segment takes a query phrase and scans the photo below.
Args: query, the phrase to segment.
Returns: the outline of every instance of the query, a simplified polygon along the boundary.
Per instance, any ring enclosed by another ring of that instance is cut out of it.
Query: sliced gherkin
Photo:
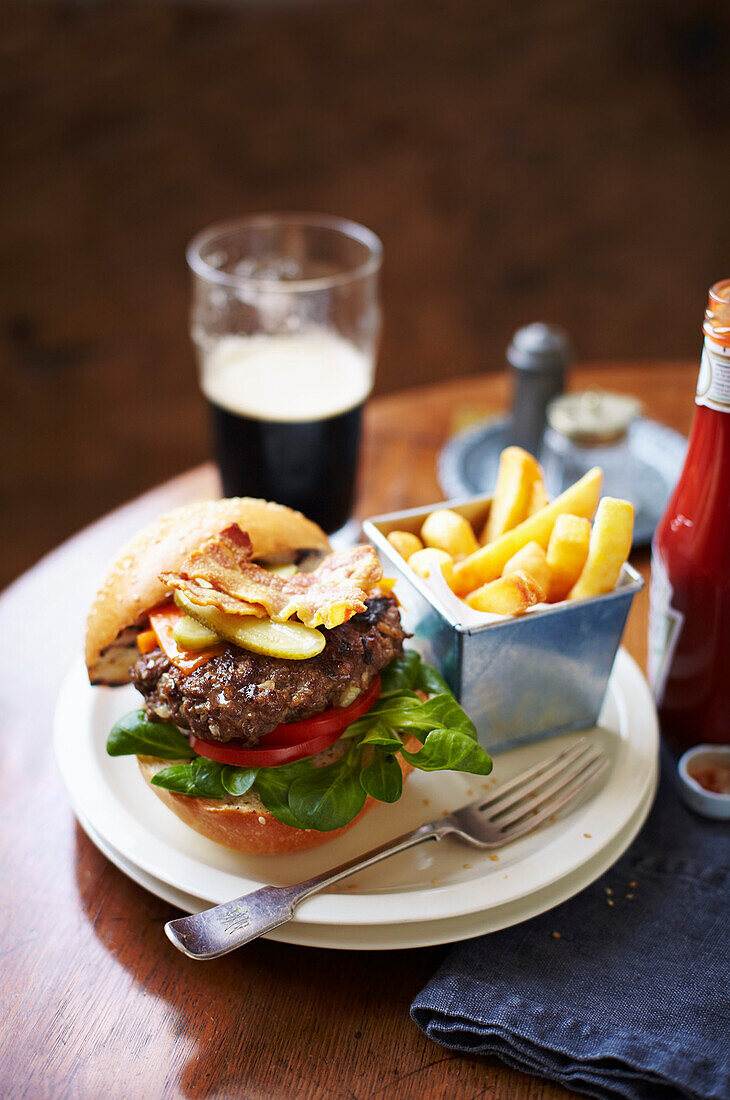
[[[295,564],[291,563],[289,564],[284,564],[270,565],[266,567],[267,571],[277,575],[285,579],[287,579],[293,576],[299,571]]]
[[[186,649],[205,649],[222,642],[221,636],[207,626],[186,614],[175,625],[173,629],[173,638],[180,647]]]
[[[214,606],[198,606],[179,592],[175,592],[175,602],[187,615],[225,639],[240,647],[257,653],[294,660],[308,659],[320,653],[326,644],[325,636],[318,630],[296,621],[281,623],[248,615],[237,615],[224,612]]]

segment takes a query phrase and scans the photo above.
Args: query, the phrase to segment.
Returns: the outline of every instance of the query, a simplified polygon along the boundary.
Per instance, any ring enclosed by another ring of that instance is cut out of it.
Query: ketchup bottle
[[[657,528],[652,547],[649,630],[649,677],[658,707],[661,731],[678,753],[698,743],[730,743],[730,278],[712,286],[703,327],[705,338],[695,400],[696,405],[684,467],[666,511]]]

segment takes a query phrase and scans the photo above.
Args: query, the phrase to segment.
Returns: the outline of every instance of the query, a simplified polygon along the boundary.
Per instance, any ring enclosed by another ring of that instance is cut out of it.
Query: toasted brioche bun
[[[171,765],[173,761],[139,755],[138,760],[141,772],[153,792],[187,825],[212,841],[239,852],[254,855],[286,854],[311,849],[337,837],[352,827],[377,803],[369,795],[359,814],[344,827],[327,832],[297,829],[281,823],[266,809],[255,791],[249,791],[246,795],[219,800],[181,795],[152,784],[151,779],[158,771]],[[343,743],[339,742],[315,758],[319,767],[329,763],[339,754],[338,750]],[[404,783],[413,769],[412,765],[399,757]],[[404,744],[409,751],[416,751],[421,744],[412,736]]]
[[[237,523],[251,538],[255,559],[272,559],[295,552],[330,550],[325,532],[300,513],[280,505],[253,498],[230,498],[188,504],[166,513],[139,533],[124,549],[111,565],[90,609],[87,621],[85,657],[91,683],[121,684],[129,681],[130,649],[136,634],[129,628],[137,628],[148,610],[168,596],[168,590],[159,577],[160,571],[176,571],[189,553],[232,523]]]

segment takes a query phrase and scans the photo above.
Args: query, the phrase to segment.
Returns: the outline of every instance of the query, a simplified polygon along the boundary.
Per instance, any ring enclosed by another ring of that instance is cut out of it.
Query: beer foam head
[[[269,421],[298,422],[330,418],[355,407],[366,399],[372,386],[373,363],[371,357],[340,336],[325,330],[300,334],[283,335],[225,336],[203,358],[201,366],[201,383],[204,394],[212,403],[240,415]]]

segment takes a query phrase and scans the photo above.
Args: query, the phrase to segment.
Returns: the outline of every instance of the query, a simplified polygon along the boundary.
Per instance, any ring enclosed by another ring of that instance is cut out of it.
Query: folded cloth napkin
[[[674,782],[676,766],[664,749],[659,793],[648,822],[628,853],[596,883],[554,910],[521,925],[459,944],[411,1005],[411,1016],[429,1037],[447,1047],[475,1054],[495,1055],[514,1068],[554,1080],[572,1091],[594,1097],[622,1097],[631,1100],[668,1100],[679,1097],[730,1100],[730,826],[698,817],[681,804]]]

